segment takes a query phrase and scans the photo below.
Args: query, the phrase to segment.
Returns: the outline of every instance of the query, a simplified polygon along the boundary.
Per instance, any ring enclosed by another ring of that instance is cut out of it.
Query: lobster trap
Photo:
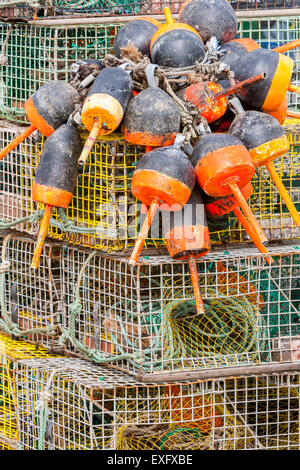
[[[105,368],[92,366],[83,361],[71,359],[49,359],[43,360],[33,359],[21,361],[18,366],[18,407],[20,423],[20,444],[24,450],[46,449],[79,450],[91,449],[140,450],[238,450],[246,449],[275,450],[295,450],[300,448],[299,415],[299,372],[243,376],[205,380],[186,383],[142,384]]]
[[[41,86],[52,80],[68,80],[68,72],[72,63],[84,58],[93,58],[100,59],[113,50],[114,38],[122,23],[118,22],[112,23],[69,25],[57,25],[54,18],[52,26],[43,25],[43,19],[36,24],[18,24],[0,23],[0,43],[2,58],[0,66],[0,117],[15,121],[26,121],[23,105],[26,99]],[[276,17],[256,17],[247,18],[239,17],[239,34],[243,37],[250,37],[258,41],[263,47],[270,48],[278,46],[299,38],[300,28],[300,21],[299,16],[289,16],[285,12],[284,16]],[[300,51],[295,50],[288,53],[295,61],[295,76],[292,83],[300,85]],[[300,107],[299,95],[290,94],[289,99],[290,107],[296,109]],[[163,6],[161,1],[159,8]],[[177,5],[176,1],[173,5]]]
[[[44,358],[49,358],[55,356],[50,354],[43,348],[36,349],[33,345],[20,341],[16,341],[12,339],[6,334],[0,333],[0,449],[7,450],[14,450],[18,449],[18,417],[16,405],[16,395],[17,391],[16,376],[16,371],[18,362],[23,359]]]
[[[112,50],[114,38],[119,25],[109,24],[70,26],[43,26],[24,24],[16,24],[0,23],[0,42],[2,50],[3,59],[0,66],[0,117],[15,121],[26,121],[23,105],[27,98],[40,87],[51,80],[62,80],[66,81],[69,77],[69,68],[75,62],[84,58],[101,58],[107,53]]]
[[[213,252],[197,261],[201,292],[205,313],[199,315],[196,310],[188,263],[175,261],[163,256],[141,257],[136,268],[129,265],[128,259],[109,255],[89,254],[75,248],[68,248],[62,259],[63,291],[66,312],[60,344],[65,344],[66,350],[99,363],[106,363],[143,381],[162,380],[175,376],[181,378],[197,376],[204,370],[238,367],[268,363],[292,362],[300,360],[299,271],[300,267],[299,246],[289,245],[270,249],[274,262],[270,268],[262,255],[251,249]]]
[[[33,240],[18,235],[8,236],[1,235],[0,241],[2,250],[1,281],[2,286],[0,300],[1,309],[0,328],[14,337],[23,338],[27,341],[52,349],[56,347],[56,339],[59,332],[58,327],[62,320],[63,309],[61,293],[60,264],[61,248],[56,244],[49,242],[45,244],[41,258],[39,269],[33,271],[30,267],[35,245]]]
[[[0,198],[0,224],[1,228],[10,228],[11,223],[16,230],[24,231],[30,234],[35,234],[38,228],[38,219],[32,219],[33,214],[38,208],[37,203],[32,200],[31,195],[31,190],[37,164],[37,141],[36,132],[22,143],[6,156],[6,158],[0,161],[0,185],[1,189]],[[5,121],[0,121],[0,145],[2,149],[11,142],[25,128]],[[15,225],[16,220],[22,220],[22,223]]]

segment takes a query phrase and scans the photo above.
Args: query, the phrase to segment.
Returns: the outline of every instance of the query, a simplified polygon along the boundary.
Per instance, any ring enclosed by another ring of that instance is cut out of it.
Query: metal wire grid
[[[274,262],[271,268],[267,266],[261,254],[252,249],[213,252],[197,262],[202,296],[206,313],[200,316],[196,312],[188,264],[171,260],[167,257],[154,256],[141,258],[136,269],[130,266],[127,258],[96,254],[84,267],[82,278],[78,281],[79,273],[87,258],[87,252],[74,248],[68,248],[62,261],[63,293],[66,309],[64,328],[70,327],[73,314],[72,305],[79,303],[81,311],[75,315],[74,337],[89,349],[100,351],[100,357],[109,360],[112,366],[145,380],[175,372],[185,376],[185,371],[191,371],[284,361],[290,362],[299,359],[298,344],[300,329],[299,306],[299,246],[270,247]],[[69,339],[65,350],[85,356],[86,352]],[[76,282],[80,283],[79,296],[76,292]]]
[[[50,223],[48,235],[52,238],[108,252],[123,251],[133,246],[140,230],[144,215],[141,211],[141,205],[131,194],[131,179],[138,160],[143,152],[143,148],[126,144],[120,135],[97,141],[86,164],[79,173],[73,198],[66,212],[67,219],[79,230],[65,232],[66,225],[59,226]],[[0,163],[1,188],[0,203],[0,219],[3,228],[23,217],[29,217],[44,206],[32,201],[31,190],[37,165],[42,151],[42,144],[32,136],[19,146],[4,159]],[[300,229],[296,227],[266,170],[260,167],[252,181],[254,192],[250,200],[252,209],[263,228],[269,240],[293,239],[299,237]],[[300,160],[300,134],[296,128],[287,128],[290,145],[289,153],[277,159],[275,165],[296,206],[300,211],[299,188]],[[208,219],[211,239],[213,243],[250,241],[246,234],[233,213],[219,219]],[[159,212],[154,220],[146,245],[150,247],[164,246],[161,229],[163,213]],[[2,121],[0,125],[0,143],[3,147],[17,135],[20,128]],[[32,235],[37,235],[38,219],[17,224],[16,228]],[[53,220],[62,221],[55,207],[52,212]],[[92,233],[84,233],[84,229],[89,229]]]
[[[93,366],[83,361],[71,359],[32,360],[19,361],[17,378],[18,390],[18,406],[20,425],[20,443],[23,449],[67,449],[168,450],[197,449],[208,450],[269,449],[286,450],[299,449],[300,443],[299,418],[299,373],[282,373],[225,379],[204,380],[186,383],[142,384],[108,369]],[[48,397],[48,419],[40,413],[44,391]]]
[[[36,138],[33,134],[6,156],[6,158],[0,161],[0,179],[1,183],[0,204],[0,219],[8,223],[30,216],[37,208],[37,204],[31,199],[31,189],[37,163],[37,153]],[[0,135],[1,149],[15,138],[25,128],[4,121],[0,121]],[[36,233],[38,226],[37,222],[34,224],[28,222],[19,224],[13,228],[21,231],[25,231],[32,234]]]
[[[26,99],[41,86],[51,80],[67,80],[69,67],[74,62],[82,58],[100,58],[112,50],[113,42],[117,31],[123,24],[113,24],[69,26],[40,26],[36,25],[0,23],[0,42],[3,46],[2,53],[6,59],[0,65],[0,115],[7,119],[15,121],[25,121],[25,115],[22,107]],[[274,47],[298,38],[300,33],[300,20],[298,16],[288,16],[281,17],[273,17],[244,19],[239,17],[239,32],[242,37],[251,37],[256,40],[264,47]],[[295,61],[295,84],[300,84],[300,50],[288,53]],[[290,106],[296,109],[300,107],[299,96],[290,93],[289,100]],[[8,42],[4,47],[4,41],[8,36]]]
[[[21,330],[25,330],[33,328],[39,329],[37,334],[30,334],[25,337],[26,341],[52,348],[56,346],[56,338],[58,331],[56,332],[55,327],[61,323],[61,317],[63,313],[63,308],[61,291],[60,268],[60,247],[50,242],[45,243],[38,270],[31,269],[30,266],[34,250],[35,242],[29,239],[23,238],[19,236],[15,236],[7,242],[5,258],[10,262],[10,267],[7,273],[3,274],[5,278],[4,304],[7,311],[13,321],[18,325]],[[40,329],[53,326],[52,331],[47,334]],[[0,237],[1,247],[4,239]]]
[[[32,19],[34,15],[40,17],[44,17],[56,15],[89,15],[89,14],[105,16],[105,15],[114,16],[144,14],[161,14],[164,7],[169,7],[173,13],[178,13],[184,1],[184,0],[109,0],[53,0],[45,5],[43,1],[38,2],[42,8],[36,8],[26,5],[16,5],[11,7],[1,8],[0,15],[2,18],[28,20]],[[235,10],[284,9],[295,8],[298,6],[296,0],[230,0],[231,5]]]
[[[17,121],[25,121],[25,114],[22,107],[26,99],[41,86],[50,80],[67,80],[70,65],[80,59],[85,58],[102,58],[112,47],[115,34],[120,25],[108,24],[103,25],[61,26],[46,27],[23,24],[16,24],[0,23],[0,45],[9,37],[3,52],[7,59],[0,67],[0,115],[10,120]]]
[[[6,334],[0,333],[0,449],[6,450],[11,449],[16,447],[16,442],[18,438],[18,424],[16,408],[16,369],[18,361],[25,359],[55,357],[42,348],[36,349],[34,345],[29,344],[22,341],[16,341],[12,339]]]

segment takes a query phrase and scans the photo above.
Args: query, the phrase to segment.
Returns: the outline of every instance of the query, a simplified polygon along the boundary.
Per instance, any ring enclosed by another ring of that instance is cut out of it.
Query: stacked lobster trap
[[[268,257],[252,247],[250,238],[232,212],[218,219],[207,217],[212,251],[195,261],[204,311],[198,312],[188,262],[171,258],[167,253],[163,229],[163,211],[158,211],[137,264],[133,268],[128,257],[137,240],[145,217],[145,209],[131,192],[132,179],[146,147],[127,143],[120,127],[115,133],[97,138],[86,162],[80,167],[72,199],[67,208],[53,208],[38,270],[31,269],[39,226],[46,211],[44,205],[33,200],[32,189],[48,138],[35,131],[0,161],[1,190],[0,199],[0,331],[0,421],[0,449],[45,450],[296,450],[300,449],[299,413],[300,409],[300,262],[299,229],[281,198],[264,165],[256,169],[249,205],[269,241]],[[51,81],[72,82],[73,65],[83,59],[102,59],[113,52],[115,36],[131,16],[151,15],[160,20],[164,8],[169,7],[175,18],[184,2],[180,0],[132,0],[98,1],[72,0],[32,1],[2,8],[0,1],[0,85],[0,151],[29,127],[23,104],[37,89]],[[264,49],[276,48],[299,38],[300,24],[296,0],[232,0],[231,5],[238,11],[238,37],[253,39]],[[300,210],[300,121],[284,122],[290,150],[273,161],[275,168],[296,209]],[[299,47],[286,53],[295,61],[294,85],[300,85],[300,51]],[[300,111],[299,94],[288,93],[289,110]],[[86,130],[80,127],[80,140],[87,141]]]

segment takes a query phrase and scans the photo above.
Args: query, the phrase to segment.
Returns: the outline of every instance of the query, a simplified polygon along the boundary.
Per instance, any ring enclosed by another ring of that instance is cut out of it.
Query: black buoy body
[[[179,21],[191,25],[200,35],[204,42],[209,40],[213,36],[215,36],[219,42],[224,43],[235,38],[237,33],[237,19],[234,10],[227,0],[188,0],[182,6],[179,13]]]
[[[128,23],[119,30],[115,38],[114,43],[114,53],[116,57],[121,58],[122,50],[123,47],[134,46],[141,54],[145,55],[150,56],[150,43],[153,36],[161,25],[157,20],[149,18],[139,18]]]
[[[101,124],[98,134],[108,134],[114,131],[122,121],[124,113],[132,96],[133,85],[130,76],[126,71],[119,67],[108,67],[101,72],[96,78],[92,86],[84,103],[81,114],[81,118],[84,125],[90,132],[93,128],[96,120]]]
[[[141,92],[130,101],[124,119],[124,136],[126,141],[134,144],[148,146],[166,146],[170,145],[174,142],[176,135],[180,130],[180,110],[178,106],[175,102],[166,92],[159,88],[148,88]]]
[[[70,115],[74,110],[75,106],[79,101],[79,93],[70,84],[59,81],[54,81],[48,83],[40,88],[25,102],[24,107],[27,117],[31,122],[41,133],[47,137],[51,135],[54,131],[63,124],[66,123]]]
[[[203,59],[205,52],[204,45],[202,39],[195,29],[186,24],[180,23],[175,23],[168,8],[164,9],[167,22],[154,34],[150,44],[151,58],[152,62],[161,66],[174,68],[190,66]]]
[[[230,127],[229,132],[230,134],[239,138],[244,144],[249,151],[255,166],[259,166],[263,164],[267,161],[273,160],[277,156],[289,151],[289,144],[283,128],[273,116],[257,111],[247,111],[237,115]]]

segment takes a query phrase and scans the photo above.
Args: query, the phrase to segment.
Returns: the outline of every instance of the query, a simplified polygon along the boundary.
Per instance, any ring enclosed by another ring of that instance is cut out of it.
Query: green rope
[[[161,439],[160,450],[164,450],[164,446],[165,442],[167,439],[175,434],[180,433],[191,433],[197,438],[205,436],[206,435],[202,433],[196,428],[177,428],[169,432]]]
[[[76,285],[75,292],[75,300],[69,307],[70,312],[69,321],[69,328],[64,330],[62,334],[59,338],[59,344],[63,346],[68,341],[77,349],[83,353],[86,358],[91,360],[100,364],[105,364],[114,361],[130,360],[131,359],[138,363],[142,362],[142,358],[140,352],[134,353],[122,353],[118,355],[110,356],[106,356],[101,352],[93,348],[88,348],[76,338],[76,319],[81,313],[82,309],[82,305],[80,301],[80,287],[85,270],[90,261],[95,255],[97,252],[91,252],[84,262],[81,268]]]

